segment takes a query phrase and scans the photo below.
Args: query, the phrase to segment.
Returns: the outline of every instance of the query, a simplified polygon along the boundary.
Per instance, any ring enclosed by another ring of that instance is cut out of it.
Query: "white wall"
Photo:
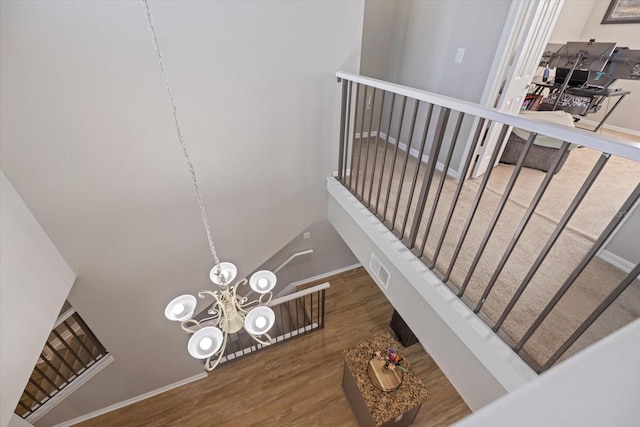
[[[54,324],[76,276],[4,174],[0,171],[0,272],[0,337],[0,394],[1,398],[0,427],[7,426]]]
[[[605,426],[628,427],[637,426],[640,418],[640,408],[638,402],[640,392],[640,320],[636,320],[573,357],[546,372],[536,379],[515,392],[506,396],[454,425],[456,427],[512,427],[566,426],[597,427]]]
[[[51,1],[0,2],[0,136],[2,143],[2,168],[79,277],[68,298],[116,360],[105,370],[35,424],[50,426],[201,373],[201,364],[186,352],[187,335],[163,316],[164,305],[175,296],[212,287],[207,275],[213,263],[186,166],[177,140],[166,94],[141,1],[121,2]],[[237,263],[241,278],[267,260],[307,226],[326,217],[324,178],[336,170],[341,90],[335,79],[336,70],[359,71],[364,2],[216,1],[150,1],[150,6],[185,134],[197,174],[220,258]]]
[[[550,43],[559,43],[563,44],[569,41],[575,41],[579,40],[585,25],[590,16],[596,0],[565,0],[555,26],[549,40]]]
[[[15,414],[13,414],[8,425],[10,427],[29,427],[33,425],[21,418]]]
[[[412,330],[471,409],[475,411],[506,393],[514,390],[536,377],[535,373],[462,302],[345,188],[335,180],[330,178],[327,183],[329,194],[329,220],[356,256],[369,272],[370,254],[374,253],[390,272],[389,288],[379,287]]]
[[[604,250],[599,253],[599,256],[624,271],[629,272],[640,262],[640,246],[638,243],[638,237],[640,234],[640,203],[637,203],[631,210],[629,216],[625,219],[606,244]]]
[[[387,79],[392,44],[394,23],[397,8],[402,7],[396,0],[380,0],[376,1],[366,0],[365,4],[362,43],[362,51],[360,69],[360,74],[370,77],[383,80]]]
[[[333,271],[340,270],[358,263],[357,259],[327,219],[312,224],[262,265],[260,269],[274,270],[292,255],[297,252],[313,249],[313,253],[300,256],[294,259],[277,273],[277,285],[273,292],[275,296],[289,284],[322,275]],[[304,232],[311,234],[308,239],[304,239]]]

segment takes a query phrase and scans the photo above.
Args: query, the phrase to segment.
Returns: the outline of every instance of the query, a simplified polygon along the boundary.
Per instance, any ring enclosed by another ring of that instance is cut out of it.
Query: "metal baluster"
[[[65,326],[74,337],[79,343],[84,350],[88,353],[90,357],[90,361],[93,360],[93,355],[92,351],[91,351],[68,323],[67,321],[62,322]],[[76,313],[71,317],[75,318],[77,317],[77,313]]]
[[[355,194],[358,199],[362,200],[363,194],[361,198],[358,192],[358,186],[359,178],[361,170],[362,154],[362,149],[364,138],[364,125],[366,113],[366,101],[368,90],[368,86],[365,84],[364,88],[361,118],[360,134],[358,154],[358,163],[357,161],[358,172],[356,176],[355,190]],[[365,165],[366,168],[366,162]]]
[[[382,119],[384,108],[384,104],[386,93],[383,89],[381,103],[379,120],[377,128],[374,157],[373,162],[373,169],[370,188],[369,189],[369,193],[368,197],[369,205],[371,204],[372,190],[374,185],[375,177],[375,172],[376,168],[380,136],[380,132],[382,124]],[[376,203],[376,208],[373,212],[375,213],[377,210],[377,201]],[[382,177],[382,170],[381,175]]]
[[[458,117],[451,140],[450,146],[445,161],[442,174],[433,203],[423,238],[420,248],[420,257],[423,257],[430,230],[436,213],[443,187],[447,177],[449,168],[461,127],[462,122],[464,118],[464,113],[459,112]]]
[[[493,170],[493,166],[497,159],[498,154],[500,150],[496,148],[493,153],[489,163],[490,167],[485,173],[477,193],[474,199],[472,206],[453,254],[451,261],[442,281],[447,282],[454,267],[467,234],[487,184]],[[499,141],[503,141],[510,126],[502,125],[503,127],[499,136]]]
[[[21,400],[17,403],[26,410],[25,414],[21,415],[19,415],[23,418],[24,418],[30,414],[33,410],[28,406]],[[34,406],[38,404],[34,399],[33,404],[34,402]]]
[[[347,167],[349,155],[349,141],[351,118],[352,88],[353,84],[349,80],[348,85],[348,93],[347,110],[345,119],[346,123],[345,135],[344,160],[344,165],[343,176],[344,178],[342,182],[345,187],[347,186],[346,182],[347,172]],[[351,171],[349,168],[349,176],[351,175]]]
[[[523,233],[552,179],[560,162],[567,151],[569,146],[568,142],[563,142],[556,155],[551,166],[547,172],[542,182],[528,208],[503,255],[490,280],[474,310],[475,313],[478,313],[495,284],[506,263]]]
[[[616,215],[609,223],[580,263],[574,270],[534,322],[514,348],[516,352],[520,350],[548,315],[584,269],[589,262],[601,248],[622,220],[628,216],[631,209],[640,196],[640,185],[639,183],[620,209],[623,215]]]
[[[358,112],[357,104],[360,90],[360,84],[356,82],[356,95],[354,105],[354,109],[353,116],[354,114],[353,125],[353,134],[351,154],[351,165],[349,179],[349,188],[353,193],[353,189],[352,182],[353,184],[354,167],[355,151],[356,139],[357,125],[356,127],[357,122],[357,118]]]
[[[640,273],[640,264],[638,264],[622,281],[597,307],[562,345],[549,359],[542,367],[542,370],[546,370],[552,366],[565,352],[591,325],[620,295],[638,276]]]
[[[366,155],[364,173],[363,179],[362,194],[362,200],[366,207],[368,208],[370,204],[370,200],[365,202],[366,185],[367,177],[368,164],[370,144],[372,129],[371,131],[375,106],[376,88],[373,88],[372,102],[370,110],[369,131],[368,129],[367,144]],[[373,184],[373,173],[370,185],[371,187]],[[375,162],[373,166],[375,174]]]
[[[433,104],[428,104],[428,110],[418,155],[417,158],[417,165],[414,171],[412,182],[409,193],[407,206],[405,212],[400,233],[401,239],[404,235],[411,207],[411,202],[413,198],[421,164],[422,164],[422,158],[424,153],[424,149],[426,145],[426,140],[430,126],[431,119],[433,110]]]
[[[347,91],[347,86],[348,84],[346,80],[338,79],[342,86],[341,106],[340,119],[340,133],[339,150],[338,173],[338,179],[341,183],[343,180],[343,170],[344,156],[345,134],[345,115],[346,111]]]
[[[499,329],[515,305],[555,243],[582,201],[611,156],[607,153],[603,153],[594,166],[578,192],[572,201],[567,210],[552,233],[545,245],[536,259],[498,320],[492,328],[495,332]]]
[[[36,366],[35,365],[34,370],[40,375],[41,375],[44,380],[45,380],[58,391],[60,390],[60,387],[56,385],[54,381],[49,378],[41,369]],[[49,396],[52,394],[50,393],[46,393],[45,391],[45,395]]]
[[[28,382],[40,390],[40,391],[44,396],[42,400],[35,397],[35,396],[25,389],[23,392],[25,394],[34,402],[34,406],[39,406],[43,404],[44,399],[50,398],[48,392],[43,389],[39,384],[32,379],[28,379],[30,380]],[[29,412],[34,410],[33,406],[32,408],[28,408]]]
[[[52,332],[58,339],[67,349],[75,359],[79,362],[82,367],[85,365],[85,362],[80,356],[66,341],[56,330],[52,330]],[[77,375],[79,372],[76,368],[72,371]]]
[[[475,155],[475,151],[480,140],[484,125],[485,119],[479,119],[474,137],[462,170],[458,179],[458,184],[451,203],[435,252],[431,263],[427,264],[428,268],[433,269],[435,265],[444,241],[452,218],[470,166]],[[420,257],[422,257],[424,253],[425,244],[423,242]]]
[[[376,208],[374,214],[377,215],[378,213],[379,202],[381,193],[381,189],[383,178],[388,146],[390,137],[390,131],[393,118],[394,106],[396,93],[392,93],[389,121],[385,137],[385,141],[383,157],[378,185],[378,189],[376,199]],[[382,110],[381,115],[382,117]],[[384,222],[384,216],[383,219]]]
[[[57,359],[61,361],[71,372],[74,372],[72,365],[68,363],[65,359],[48,341],[44,344],[55,354]]]
[[[399,129],[397,135],[390,175],[388,182],[387,190],[382,219],[383,224],[386,219],[386,216],[388,205],[393,178],[398,149],[400,144],[400,138],[404,121],[404,117],[405,109],[407,101],[406,95],[403,100],[401,109]],[[388,135],[387,140],[391,137]]]
[[[60,388],[64,387],[65,385],[69,383],[69,379],[64,375],[60,372],[60,370],[55,367],[44,355],[41,355],[41,358],[47,366],[49,366],[62,381],[64,383],[60,385]],[[55,378],[54,381],[55,383]]]
[[[103,355],[107,353],[105,348],[92,331],[87,325],[78,313],[74,313],[73,317],[76,321],[81,327],[85,334],[89,338],[91,342],[99,352],[99,355]]]
[[[422,185],[413,220],[410,235],[406,245],[410,249],[414,247],[427,200],[437,163],[439,154],[450,113],[450,109],[442,107],[439,113],[433,140],[430,151],[427,167],[427,171],[423,180]]]

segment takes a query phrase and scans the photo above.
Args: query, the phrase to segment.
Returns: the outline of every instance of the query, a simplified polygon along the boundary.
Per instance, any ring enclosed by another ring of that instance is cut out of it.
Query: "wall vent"
[[[390,275],[388,269],[384,266],[382,264],[376,256],[372,252],[369,266],[374,278],[377,282],[380,285],[386,289],[389,287]]]

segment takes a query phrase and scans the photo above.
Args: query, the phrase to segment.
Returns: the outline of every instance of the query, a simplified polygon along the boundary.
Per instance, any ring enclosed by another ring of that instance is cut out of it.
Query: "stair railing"
[[[527,289],[545,261],[549,262],[549,255],[606,164],[614,156],[640,162],[640,144],[594,133],[508,114],[468,102],[350,73],[338,72],[337,77],[342,86],[342,96],[337,179],[407,247],[526,362],[537,372],[542,372],[554,364],[638,276],[640,265],[632,266],[624,277],[604,295],[569,337],[543,360],[536,360],[527,353],[525,347],[535,333],[544,333],[541,327],[553,311],[557,314],[560,300],[571,290],[576,280],[623,222],[634,213],[640,197],[640,177],[626,177],[637,181],[620,207],[612,207],[607,224],[581,259],[563,260],[574,268],[567,278],[560,278],[552,297],[541,305],[527,307],[537,314],[520,335],[506,334],[504,326]],[[508,302],[497,315],[488,316],[483,307],[494,297],[497,280],[504,271],[518,244],[526,244],[522,239],[538,206],[555,175],[564,161],[572,144],[596,149],[600,154],[576,193],[568,197],[568,206],[540,250],[532,258],[527,272],[517,285]],[[469,265],[461,265],[460,253],[468,238],[471,225],[478,223],[478,207],[487,196],[489,178],[502,153],[500,144],[508,138],[513,127],[529,131],[529,137],[524,141],[511,175],[480,238]],[[551,163],[515,230],[503,231],[501,223],[514,186],[537,139],[542,135],[563,141],[551,159]],[[476,275],[478,266],[489,261],[483,255],[497,231],[508,233],[511,241],[499,252],[491,278],[472,296],[469,283],[486,280]],[[489,132],[500,137],[490,156],[489,168],[482,178],[474,181],[475,194],[463,203],[461,193],[469,188],[467,177],[478,159],[478,152]],[[461,227],[460,235],[450,231],[456,219]],[[459,273],[455,280],[451,274],[456,268]],[[439,230],[435,228],[438,213]],[[444,246],[451,249],[446,255]]]

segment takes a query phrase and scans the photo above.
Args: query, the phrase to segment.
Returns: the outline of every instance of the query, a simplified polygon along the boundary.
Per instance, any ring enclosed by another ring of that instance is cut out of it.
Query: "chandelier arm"
[[[224,333],[222,346],[218,352],[218,356],[214,364],[212,366],[211,363],[211,358],[216,355],[215,354],[207,358],[205,365],[205,369],[209,372],[213,370],[217,367],[220,362],[226,348],[228,334],[226,332],[222,332]]]
[[[180,323],[181,329],[182,329],[189,334],[192,334],[196,332],[200,329],[202,328],[201,323],[198,321],[194,319],[189,319]],[[190,324],[194,324],[194,326],[190,327],[188,325]]]
[[[165,86],[169,96],[171,107],[178,138],[187,164],[194,188],[199,206],[202,220],[206,231],[210,250],[214,260],[214,265],[219,269],[220,262],[217,255],[208,220],[197,181],[195,170],[191,161],[187,147],[184,138],[178,116],[175,102],[161,53],[155,28],[153,24],[148,2],[147,0],[142,0],[144,4],[148,26],[151,33],[154,45],[157,55]]]

